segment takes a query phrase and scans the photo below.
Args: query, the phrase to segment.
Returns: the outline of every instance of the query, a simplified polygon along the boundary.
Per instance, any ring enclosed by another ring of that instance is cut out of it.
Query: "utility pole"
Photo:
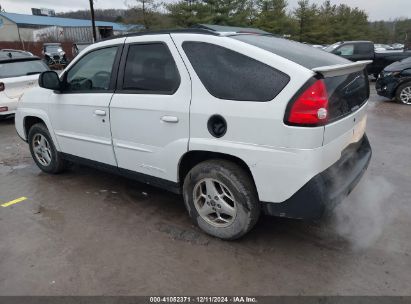
[[[90,4],[91,17],[92,21],[93,38],[93,42],[96,42],[97,40],[96,32],[95,19],[93,3],[94,0],[89,0]]]

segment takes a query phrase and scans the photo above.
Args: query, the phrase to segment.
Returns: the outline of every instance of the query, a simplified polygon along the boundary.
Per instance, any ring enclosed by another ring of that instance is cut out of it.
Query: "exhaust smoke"
[[[392,208],[391,196],[394,192],[394,186],[383,177],[371,177],[366,174],[361,181],[349,196],[340,204],[336,207],[333,213],[333,220],[336,232],[351,243],[355,249],[364,249],[369,247],[375,243],[380,237],[387,226],[394,219],[395,208]]]

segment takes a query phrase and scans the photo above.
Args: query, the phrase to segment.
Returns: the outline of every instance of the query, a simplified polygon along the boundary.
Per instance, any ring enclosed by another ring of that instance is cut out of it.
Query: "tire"
[[[66,167],[66,162],[62,158],[60,154],[56,149],[49,132],[46,126],[42,123],[37,123],[32,126],[29,131],[28,136],[28,141],[31,154],[35,162],[40,169],[44,172],[52,174],[57,174],[63,171]],[[43,138],[46,140],[44,141],[40,140]],[[42,142],[43,144],[39,143]]]
[[[253,182],[251,176],[240,167],[232,162],[224,160],[211,160],[202,162],[191,169],[185,178],[183,186],[184,201],[189,214],[192,219],[204,232],[215,237],[226,240],[231,240],[238,239],[251,230],[258,220],[260,213],[260,204],[256,190]],[[210,198],[210,194],[215,196]]]
[[[399,104],[400,103],[407,105],[411,105],[411,82],[407,82],[399,86],[396,92],[396,100]]]

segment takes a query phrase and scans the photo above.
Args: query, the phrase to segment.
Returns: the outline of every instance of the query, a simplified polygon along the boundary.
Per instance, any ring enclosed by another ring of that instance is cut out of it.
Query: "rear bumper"
[[[372,152],[367,136],[365,134],[359,142],[350,145],[343,151],[339,160],[329,168],[315,176],[290,198],[282,203],[270,203],[262,202],[262,208],[265,213],[270,215],[290,218],[307,219],[317,219],[321,217],[326,210],[331,210],[351,192],[360,180],[367,168],[371,158]]]

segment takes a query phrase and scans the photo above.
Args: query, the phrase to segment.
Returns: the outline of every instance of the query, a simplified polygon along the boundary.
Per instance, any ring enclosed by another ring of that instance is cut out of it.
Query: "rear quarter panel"
[[[219,150],[219,144],[222,142],[254,146],[262,146],[274,148],[284,148],[291,147],[312,148],[321,146],[323,138],[323,127],[313,128],[299,128],[286,126],[283,121],[286,107],[289,101],[314,73],[307,69],[293,62],[264,50],[230,38],[194,34],[176,35],[172,34],[173,39],[189,71],[192,82],[192,97],[190,109],[190,149],[198,149],[208,140],[209,147]],[[216,98],[207,91],[195,72],[182,47],[183,41],[195,41],[212,43],[232,50],[258,60],[283,72],[290,76],[290,81],[282,91],[272,100],[267,102],[237,101]],[[208,132],[207,121],[214,114],[220,114],[226,119],[228,127],[227,132],[222,138],[216,139]]]

